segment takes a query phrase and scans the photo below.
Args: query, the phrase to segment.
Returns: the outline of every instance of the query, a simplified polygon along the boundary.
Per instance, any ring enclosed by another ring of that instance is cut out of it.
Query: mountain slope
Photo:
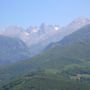
[[[71,35],[67,36],[62,40],[60,42],[61,45],[66,45],[74,43],[80,41],[78,42],[83,42],[83,44],[85,40],[86,41],[88,42],[90,38],[90,24],[88,25],[87,25],[81,28],[76,32],[72,33]],[[85,41],[85,43],[86,43],[86,42]]]
[[[26,46],[22,41],[16,38],[11,38],[4,36],[0,36],[0,64],[8,64],[12,62],[17,62],[15,61],[23,60],[29,58],[30,58],[30,54],[27,47]]]

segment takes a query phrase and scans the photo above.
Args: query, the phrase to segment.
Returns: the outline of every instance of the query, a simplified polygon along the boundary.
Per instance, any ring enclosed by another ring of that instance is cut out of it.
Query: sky
[[[54,24],[62,26],[64,26],[68,24],[74,19],[80,17],[85,17],[90,18],[90,0],[0,0],[0,27],[4,27],[14,25],[19,26],[25,28],[29,27],[30,26],[37,26],[41,24],[43,22],[47,24],[51,24],[55,25]]]

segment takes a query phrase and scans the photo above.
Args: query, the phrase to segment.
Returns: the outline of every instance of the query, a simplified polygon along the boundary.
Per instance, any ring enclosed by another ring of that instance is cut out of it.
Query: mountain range
[[[24,29],[20,27],[15,26],[11,26],[6,28],[1,29],[0,31],[0,35],[1,35],[13,38],[14,37],[15,37],[23,41],[30,50],[29,50],[31,54],[31,56],[34,56],[45,50],[47,46],[51,44],[52,43],[53,43],[57,42],[61,40],[66,36],[71,34],[76,31],[80,28],[86,25],[90,24],[90,20],[86,18],[81,17],[79,18],[78,18],[74,20],[68,25],[64,27],[60,27],[59,25],[48,25],[44,23],[42,23],[39,27],[35,26],[30,26],[29,28],[25,29]]]
[[[40,41],[38,43],[33,41],[33,44],[29,46],[29,44],[25,44],[27,43],[23,41],[26,39],[22,40],[20,35],[18,36],[17,34],[17,38],[13,34],[12,36],[4,35],[0,36],[0,48],[1,46],[0,54],[1,54],[0,58],[1,62],[4,61],[3,63],[8,62],[8,57],[11,62],[15,61],[14,63],[10,63],[4,66],[0,66],[0,90],[89,90],[90,88],[90,27],[89,20],[87,19],[81,19],[80,17],[80,19],[73,21],[72,24],[68,25],[70,26],[70,29],[67,25],[68,28],[64,27],[61,29],[55,31],[55,30],[51,29],[51,30],[49,33],[45,24],[42,25],[43,29],[38,29],[39,31],[38,32],[34,30],[34,32],[28,30],[26,31],[23,30],[24,34],[27,32],[28,34],[29,32],[32,37],[36,37],[31,40],[37,39],[35,38],[38,37]],[[33,51],[33,50],[37,52],[38,54],[35,53],[32,58],[31,55],[32,57],[30,50]],[[39,38],[40,36],[44,37],[48,37],[47,36],[50,37],[44,40]],[[44,45],[45,45],[42,50],[40,47]],[[72,25],[73,28],[72,29],[70,25]],[[5,59],[1,59],[2,56]],[[78,26],[78,22],[79,20],[79,24]],[[56,26],[54,28],[58,29],[56,27]],[[52,36],[49,36],[47,35],[51,35]],[[46,36],[42,36],[45,35],[46,35]]]
[[[90,88],[90,20],[86,18],[78,18],[71,22],[71,24],[67,25],[68,26],[62,28],[58,25],[47,25],[43,23],[40,27],[29,27],[29,28],[25,30],[21,28],[17,27],[10,27],[0,31],[0,90],[89,90]]]

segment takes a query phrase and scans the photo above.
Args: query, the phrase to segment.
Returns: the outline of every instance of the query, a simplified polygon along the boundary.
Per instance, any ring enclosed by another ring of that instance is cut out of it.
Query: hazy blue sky
[[[0,0],[0,27],[2,27],[10,25],[16,25],[21,26],[26,28],[27,27],[31,25],[39,25],[43,22],[47,23],[48,24],[58,24],[62,26],[66,25],[75,18],[80,17],[78,16],[82,16],[90,18],[90,0]]]

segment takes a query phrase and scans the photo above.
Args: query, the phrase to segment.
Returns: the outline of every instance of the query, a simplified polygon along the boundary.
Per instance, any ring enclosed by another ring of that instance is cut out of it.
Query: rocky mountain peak
[[[88,18],[80,17],[78,18],[73,21],[72,21],[71,25],[76,25],[74,24],[81,25],[85,25],[83,24],[87,25],[85,24],[90,24],[90,20]]]
[[[67,34],[69,34],[75,31],[76,31],[82,27],[86,26],[86,25],[90,24],[90,20],[88,18],[82,17],[80,17],[75,19],[66,27],[67,31]]]

